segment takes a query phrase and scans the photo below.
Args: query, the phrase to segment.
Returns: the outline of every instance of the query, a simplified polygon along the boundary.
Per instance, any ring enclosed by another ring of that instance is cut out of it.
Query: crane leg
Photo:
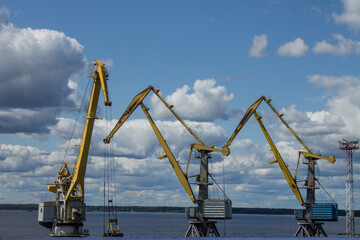
[[[215,223],[217,222],[215,221],[190,221],[190,225],[185,235],[185,237],[220,237],[220,233],[219,233]]]
[[[322,233],[323,235],[323,237],[328,237],[328,236],[322,226],[323,223],[314,223],[302,222],[298,222],[299,226],[295,234],[294,233],[294,237],[297,237],[302,231],[302,237],[320,237]]]

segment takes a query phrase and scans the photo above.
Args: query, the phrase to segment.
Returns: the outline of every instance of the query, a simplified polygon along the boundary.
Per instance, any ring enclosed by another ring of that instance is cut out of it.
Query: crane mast
[[[47,187],[49,191],[56,194],[56,201],[45,202],[39,203],[39,223],[44,226],[52,229],[51,236],[58,237],[82,237],[88,235],[87,231],[83,229],[83,223],[86,219],[86,205],[84,202],[84,192],[85,194],[84,182],[89,151],[94,124],[95,119],[97,119],[96,114],[100,92],[100,88],[102,88],[105,100],[104,103],[105,106],[112,106],[109,100],[107,84],[108,76],[106,72],[104,64],[97,60],[94,65],[96,65],[96,69],[91,77],[94,80],[84,128],[78,157],[75,166],[65,163],[58,173],[57,178],[54,184],[48,184]],[[70,174],[69,166],[75,169]]]

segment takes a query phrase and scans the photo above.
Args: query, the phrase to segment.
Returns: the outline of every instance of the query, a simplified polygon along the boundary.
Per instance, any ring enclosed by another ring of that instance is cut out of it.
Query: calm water
[[[285,238],[292,237],[297,229],[297,224],[294,216],[262,215],[256,215],[234,214],[232,220],[222,221],[218,221],[217,226],[222,237],[235,238]],[[121,230],[126,238],[180,238],[184,236],[189,224],[184,214],[180,213],[123,213],[118,213],[118,219]],[[13,211],[0,211],[0,238],[49,238],[49,230],[37,224],[37,211],[28,212],[12,210]],[[104,220],[103,213],[95,212],[88,212],[85,227],[90,233],[90,238],[97,238],[102,236],[103,230],[103,222]],[[345,232],[345,217],[340,217],[338,222],[329,222],[324,224],[324,228],[330,237],[345,237],[337,234]]]

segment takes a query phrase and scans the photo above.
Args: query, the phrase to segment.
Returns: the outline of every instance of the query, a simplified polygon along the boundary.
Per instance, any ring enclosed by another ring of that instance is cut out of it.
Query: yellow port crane
[[[79,154],[75,166],[65,163],[57,174],[57,178],[54,184],[48,184],[47,187],[49,191],[56,194],[56,201],[43,202],[39,203],[39,215],[38,220],[41,225],[52,229],[51,236],[58,237],[83,237],[88,235],[87,231],[83,229],[83,223],[86,219],[86,205],[84,202],[84,195],[85,191],[84,184],[85,175],[92,133],[95,119],[97,119],[96,114],[100,91],[101,87],[105,99],[104,106],[111,106],[109,99],[107,83],[108,77],[104,64],[97,60],[95,62],[96,69],[91,77],[94,80],[84,128]],[[71,174],[69,167],[74,168]]]
[[[215,151],[222,152],[222,150],[206,146],[200,139],[180,117],[173,109],[174,106],[167,103],[160,94],[158,89],[155,89],[151,86],[150,86],[135,96],[108,136],[104,140],[105,144],[110,143],[110,140],[119,129],[135,110],[140,105],[146,116],[158,140],[164,151],[164,155],[157,157],[160,159],[167,158],[172,166],[174,171],[182,186],[189,196],[193,203],[198,205],[198,208],[192,207],[187,209],[187,214],[188,218],[197,219],[194,221],[190,221],[190,225],[185,235],[187,238],[194,235],[198,237],[207,237],[211,235],[219,237],[220,235],[215,225],[216,221],[209,221],[209,219],[231,219],[231,200],[227,199],[223,200],[216,200],[208,199],[208,185],[211,185],[208,181],[208,164],[209,152]],[[143,99],[152,91],[176,118],[196,140],[199,144],[192,144],[186,170],[184,173],[156,125],[149,113],[147,108],[143,103]],[[199,197],[196,198],[188,180],[188,171],[192,150],[193,149],[197,149],[201,154],[200,174],[196,177],[198,178],[197,183],[199,186]]]
[[[290,188],[303,208],[303,209],[295,211],[295,215],[299,222],[298,221],[299,226],[294,236],[297,237],[301,232],[303,237],[318,237],[322,234],[328,236],[322,226],[323,223],[317,221],[338,221],[338,207],[336,203],[326,203],[320,204],[315,202],[315,190],[318,188],[314,185],[316,180],[315,175],[315,164],[318,159],[323,159],[331,163],[335,162],[335,156],[325,157],[311,153],[311,151],[301,139],[283,118],[283,114],[279,114],[271,103],[271,99],[262,96],[250,106],[227,143],[223,147],[223,152],[229,152],[228,148],[236,136],[252,115],[254,115],[275,157],[275,161],[269,163],[278,163]],[[265,101],[270,108],[305,149],[307,151],[299,151],[299,155],[295,175],[295,177],[293,177],[275,145],[261,120],[261,116],[256,111],[262,101]],[[308,161],[304,163],[308,165],[308,175],[305,181],[305,187],[307,191],[306,197],[306,201],[304,201],[298,186],[297,178],[297,174],[301,155]]]

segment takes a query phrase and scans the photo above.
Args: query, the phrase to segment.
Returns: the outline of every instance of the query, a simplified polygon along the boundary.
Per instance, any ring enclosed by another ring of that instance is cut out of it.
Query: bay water
[[[224,221],[217,221],[217,227],[222,237],[231,238],[291,238],[297,229],[298,225],[294,216],[286,215],[269,215],[247,214],[233,214],[233,219]],[[118,212],[118,220],[121,232],[123,232],[125,238],[183,238],[186,231],[189,225],[184,213],[151,213],[129,212]],[[37,222],[38,211],[6,210],[0,210],[0,238],[14,239],[49,238],[49,230],[41,226]],[[98,212],[87,212],[87,220],[84,228],[89,230],[89,238],[100,238],[103,234],[104,225],[104,213]],[[337,238],[344,237],[345,229],[345,217],[339,217],[339,222],[326,222],[323,226],[329,237]],[[105,220],[107,222],[107,214]]]

